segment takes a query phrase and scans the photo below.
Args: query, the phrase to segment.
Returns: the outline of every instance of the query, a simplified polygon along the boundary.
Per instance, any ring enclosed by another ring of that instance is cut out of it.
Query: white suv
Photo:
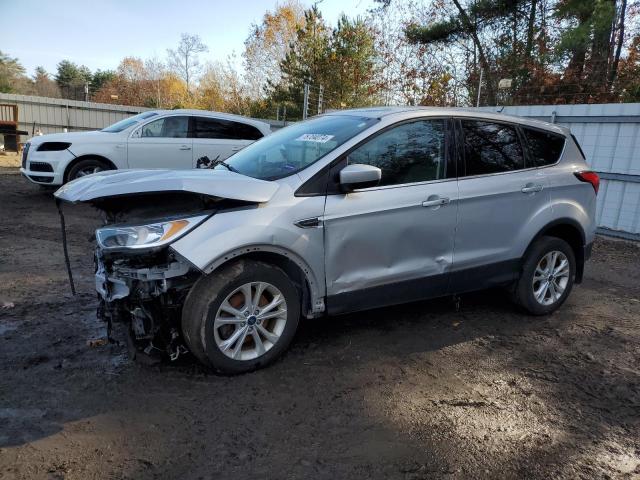
[[[52,134],[33,138],[26,145],[23,152],[21,173],[36,184],[58,186],[85,175],[105,170],[133,168],[152,169],[156,168],[171,169],[210,168],[251,143],[271,133],[269,124],[241,116],[195,110],[158,110],[145,112],[123,120],[99,131]]]

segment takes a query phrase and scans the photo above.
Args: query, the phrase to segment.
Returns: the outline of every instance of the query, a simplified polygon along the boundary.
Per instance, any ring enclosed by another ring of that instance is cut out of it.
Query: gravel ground
[[[91,346],[90,341],[104,335],[104,326],[95,319],[90,236],[96,216],[89,208],[67,208],[70,248],[79,294],[71,298],[65,275],[58,220],[50,192],[34,186],[15,174],[0,175],[0,479],[81,479],[366,478],[639,478],[640,474],[640,252],[638,244],[598,239],[585,279],[559,311],[546,318],[533,318],[517,313],[498,290],[464,295],[458,313],[449,298],[351,315],[303,322],[291,350],[271,368],[232,378],[209,374],[188,358],[178,364],[146,367],[130,362],[122,345]]]

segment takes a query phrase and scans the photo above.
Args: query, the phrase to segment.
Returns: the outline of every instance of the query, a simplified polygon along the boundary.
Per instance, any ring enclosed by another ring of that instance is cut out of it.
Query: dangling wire
[[[62,209],[61,201],[58,199],[56,199],[56,204],[60,217],[61,223],[62,237],[62,241],[67,271],[72,295],[76,296],[76,292],[72,274],[68,252],[67,243],[65,221]]]

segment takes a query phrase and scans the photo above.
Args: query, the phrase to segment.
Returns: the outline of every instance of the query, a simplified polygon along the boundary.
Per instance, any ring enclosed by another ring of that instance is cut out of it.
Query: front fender
[[[294,225],[294,220],[290,215],[291,210],[301,211],[284,206],[280,208],[255,208],[218,213],[190,233],[173,243],[171,248],[206,273],[210,273],[221,265],[240,256],[256,252],[266,252],[279,254],[290,259],[299,266],[304,273],[310,286],[312,305],[316,305],[325,296],[323,228],[301,228]],[[318,202],[318,197],[301,200],[312,205]]]

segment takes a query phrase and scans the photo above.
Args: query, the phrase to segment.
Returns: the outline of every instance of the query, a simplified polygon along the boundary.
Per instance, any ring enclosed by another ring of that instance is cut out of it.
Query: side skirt
[[[327,314],[335,315],[430,299],[447,295],[462,293],[490,288],[509,284],[518,278],[521,260],[515,259],[492,264],[411,280],[327,296]]]

